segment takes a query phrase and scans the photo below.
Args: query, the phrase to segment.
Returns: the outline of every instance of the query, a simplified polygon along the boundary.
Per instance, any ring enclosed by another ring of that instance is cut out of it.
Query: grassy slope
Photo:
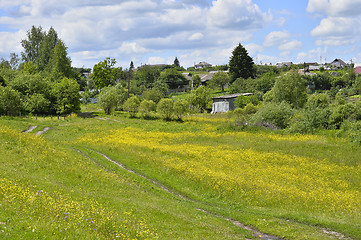
[[[255,193],[255,197],[228,190],[226,185],[221,185],[220,189],[215,190],[211,180],[206,177],[201,181],[187,171],[190,167],[182,171],[177,170],[177,165],[172,166],[159,160],[177,156],[191,163],[196,158],[172,151],[161,149],[170,144],[176,148],[183,144],[196,147],[203,146],[210,149],[227,144],[233,151],[250,149],[258,153],[277,153],[304,158],[310,158],[314,161],[322,161],[324,167],[343,166],[348,173],[337,172],[340,178],[349,184],[348,188],[341,191],[351,190],[360,196],[359,177],[360,170],[359,163],[360,149],[344,141],[320,137],[305,141],[296,141],[276,135],[253,133],[241,135],[221,134],[217,128],[224,123],[218,120],[190,119],[183,123],[130,119],[115,117],[120,122],[75,118],[64,120],[39,119],[38,121],[26,119],[1,120],[1,126],[8,125],[18,133],[31,125],[52,126],[52,130],[44,135],[42,144],[53,150],[37,165],[23,157],[24,152],[34,148],[28,146],[32,141],[31,136],[13,133],[11,137],[3,134],[1,138],[2,147],[0,151],[1,171],[0,178],[19,181],[25,186],[35,190],[42,189],[50,193],[57,191],[60,196],[68,194],[72,200],[81,203],[89,199],[95,200],[109,212],[116,212],[119,214],[111,221],[120,224],[129,217],[128,221],[134,230],[127,236],[141,238],[139,232],[144,232],[138,219],[144,219],[149,238],[172,239],[197,239],[202,238],[213,239],[242,238],[251,237],[249,232],[239,228],[226,221],[196,210],[200,208],[236,219],[244,224],[251,225],[262,231],[291,239],[328,239],[329,235],[322,233],[325,227],[348,235],[356,239],[361,238],[359,214],[344,212],[340,210],[329,211],[319,207],[314,209],[286,199],[278,198],[279,202],[268,199],[271,195]],[[93,138],[104,136],[111,136],[113,130],[121,130],[127,127],[140,130],[138,135],[148,132],[177,134],[182,132],[187,137],[176,140],[171,134],[169,138],[158,137],[161,141],[152,148],[136,143],[132,145],[81,142],[80,138],[86,136]],[[48,237],[61,231],[56,227],[64,223],[58,222],[50,229],[41,228],[45,223],[38,220],[40,212],[24,222],[24,216],[13,216],[11,212],[0,212],[0,228],[8,238],[14,237],[15,232],[20,236],[32,236],[33,232],[26,226],[37,223],[42,231],[34,231],[41,237]],[[172,188],[197,200],[197,202],[186,201],[167,193],[148,181],[127,172],[112,164],[90,149],[95,149],[125,164],[131,168],[159,181]],[[75,232],[80,236],[90,236],[94,233],[88,229],[68,228],[69,236]],[[89,155],[96,164],[72,150],[74,146]],[[39,149],[29,155],[35,159],[42,153]],[[204,129],[217,135],[204,136]],[[105,231],[99,231],[97,236],[107,237]],[[24,223],[14,223],[21,219]],[[125,228],[116,230],[127,232]],[[17,141],[22,138],[31,140]],[[52,161],[60,157],[61,161]],[[86,208],[78,212],[87,212]]]

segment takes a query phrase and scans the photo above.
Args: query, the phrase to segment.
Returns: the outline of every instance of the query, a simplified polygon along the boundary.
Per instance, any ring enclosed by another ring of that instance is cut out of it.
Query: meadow
[[[283,239],[361,239],[361,168],[360,163],[361,147],[344,139],[326,135],[289,135],[279,131],[251,129],[246,131],[232,127],[232,120],[222,115],[188,115],[183,122],[129,118],[122,113],[107,117],[101,115],[94,118],[84,118],[74,115],[65,119],[0,117],[0,237],[6,239],[85,239],[264,239],[267,234]],[[35,136],[36,131],[50,126],[49,131],[40,136]],[[32,125],[38,128],[30,133],[21,133]],[[109,159],[122,164],[125,169],[113,163]]]

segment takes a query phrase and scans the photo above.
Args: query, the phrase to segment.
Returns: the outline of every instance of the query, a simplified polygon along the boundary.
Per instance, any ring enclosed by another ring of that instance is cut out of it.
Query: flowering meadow
[[[81,199],[76,199],[67,193],[68,187],[64,183],[54,187],[54,180],[42,170],[46,169],[56,176],[56,181],[68,181],[58,176],[91,169],[87,169],[78,162],[78,166],[71,166],[75,162],[59,149],[53,148],[41,137],[19,133],[6,127],[0,127],[0,153],[1,163],[0,190],[0,239],[145,239],[153,234],[143,219],[137,219],[132,213],[131,209],[119,209],[115,211],[106,208],[96,200],[91,198]],[[93,176],[97,179],[117,179],[113,174],[102,171],[95,171]],[[84,190],[75,188],[70,190],[71,193]],[[42,181],[51,183],[42,185]],[[35,185],[36,181],[40,185]]]

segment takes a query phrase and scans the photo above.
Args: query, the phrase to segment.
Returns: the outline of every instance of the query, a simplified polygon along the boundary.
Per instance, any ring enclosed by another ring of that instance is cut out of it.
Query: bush
[[[143,118],[149,118],[151,112],[155,111],[156,107],[156,104],[151,100],[143,100],[140,104],[138,110]]]
[[[3,114],[7,114],[14,115],[18,114],[21,110],[22,109],[21,94],[17,91],[9,87],[4,87],[0,86],[0,115]]]
[[[259,109],[252,117],[250,122],[254,124],[261,123],[261,124],[266,123],[271,124],[279,128],[285,128],[289,126],[291,119],[291,118],[294,114],[294,110],[292,109],[291,105],[285,102],[283,102],[279,104],[277,103],[270,103],[266,104]]]
[[[349,138],[351,142],[357,142],[355,143],[361,144],[361,121],[352,122],[348,121],[344,121],[341,125],[341,132]]]
[[[147,100],[151,100],[155,103],[157,104],[161,99],[162,97],[162,92],[159,90],[155,88],[152,89],[148,90],[147,90],[142,93],[143,98]]]
[[[314,108],[310,109],[306,109],[302,111],[300,111],[297,115],[293,117],[291,121],[291,125],[289,130],[290,132],[305,133],[312,133],[316,131],[318,129],[327,129],[329,126],[329,120],[332,113],[330,109],[328,108],[323,109],[319,108]]]
[[[111,110],[117,106],[118,100],[117,90],[116,87],[111,86],[109,87],[104,87],[99,94],[98,98],[98,102],[101,107],[105,112],[105,113],[109,115],[111,112]]]
[[[163,98],[165,99],[161,99],[157,105],[157,112],[166,120],[170,120],[172,116],[173,112],[173,101],[171,99]]]
[[[175,102],[174,101],[173,108],[174,114],[177,116],[179,120],[181,120],[183,115],[187,112],[189,104],[186,100],[179,100]]]
[[[124,110],[128,112],[130,115],[130,117],[135,117],[139,107],[140,103],[140,101],[138,97],[137,96],[133,96],[126,100],[123,106]]]
[[[259,102],[257,96],[253,95],[246,96],[242,95],[238,97],[237,97],[235,101],[235,106],[239,107],[240,108],[244,108],[247,104],[252,103],[254,105],[258,105]]]

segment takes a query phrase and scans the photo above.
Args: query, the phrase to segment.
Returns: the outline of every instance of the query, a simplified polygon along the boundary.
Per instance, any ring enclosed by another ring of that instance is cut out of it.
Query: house
[[[210,67],[212,67],[212,65],[206,62],[199,62],[199,63],[194,65],[195,70],[196,69],[200,69]]]
[[[330,62],[330,66],[333,68],[340,69],[346,67],[347,65],[343,60],[339,59],[335,59],[331,64]]]
[[[275,65],[279,68],[285,67],[289,67],[294,63],[290,62],[281,62],[279,63],[278,63]]]
[[[210,113],[222,113],[227,112],[231,110],[233,111],[236,107],[234,103],[237,97],[241,96],[242,95],[244,96],[253,95],[253,93],[238,93],[234,94],[226,95],[221,96],[213,97],[212,112]]]
[[[227,73],[230,71],[226,70],[228,71],[210,71],[209,73],[205,74],[201,74],[199,75],[201,79],[201,84],[205,86],[209,83],[207,82],[212,79],[215,74],[219,72],[223,72]]]
[[[190,87],[192,91],[193,89],[193,82],[192,77],[194,76],[190,73],[182,73],[182,74],[185,78],[187,81],[186,89],[187,88],[189,88]]]

